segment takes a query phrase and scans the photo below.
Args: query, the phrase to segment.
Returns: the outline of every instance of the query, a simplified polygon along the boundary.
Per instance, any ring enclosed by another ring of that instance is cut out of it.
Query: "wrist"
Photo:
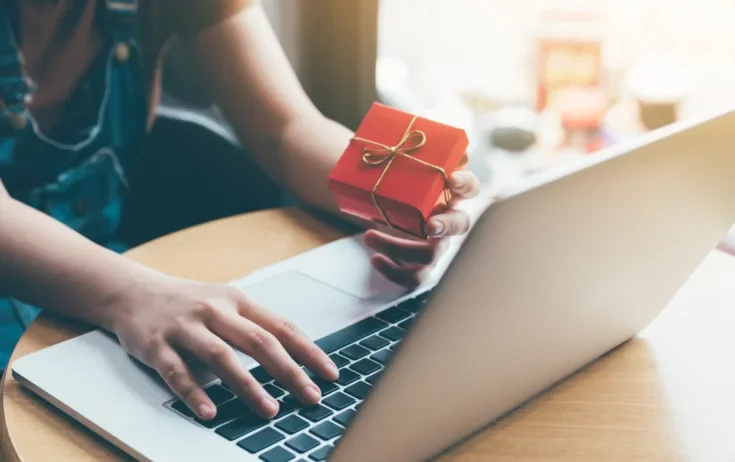
[[[141,310],[150,310],[149,300],[155,299],[155,293],[162,291],[164,287],[171,283],[172,277],[131,261],[131,267],[125,275],[117,278],[117,283],[109,285],[100,295],[101,302],[98,311],[98,325],[103,329],[113,333],[119,332],[121,326],[129,322],[131,318],[137,316]],[[90,307],[90,311],[95,309]]]

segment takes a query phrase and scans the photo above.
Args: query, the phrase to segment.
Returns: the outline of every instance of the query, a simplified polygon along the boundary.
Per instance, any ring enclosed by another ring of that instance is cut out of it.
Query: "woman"
[[[25,314],[30,306],[48,309],[97,325],[115,334],[129,353],[154,369],[200,418],[211,419],[216,411],[208,396],[196,384],[181,355],[192,354],[202,360],[256,411],[267,417],[277,414],[277,404],[236,360],[232,346],[252,356],[307,405],[320,400],[320,390],[298,366],[297,360],[328,381],[339,375],[333,362],[295,327],[233,288],[172,278],[123,258],[118,252],[130,244],[122,218],[131,203],[149,204],[168,194],[166,188],[142,187],[135,167],[158,150],[197,151],[202,169],[219,162],[210,156],[210,140],[196,148],[187,139],[191,126],[156,120],[159,85],[158,59],[168,39],[177,34],[239,140],[263,171],[304,203],[338,215],[327,185],[328,174],[353,134],[342,126],[323,117],[305,95],[274,36],[261,7],[253,0],[116,0],[4,0],[0,9],[0,95],[3,109],[0,138],[0,288],[7,297],[0,302],[1,320],[5,322],[6,349],[12,348],[11,309]],[[453,209],[432,217],[427,226],[432,239],[421,243],[369,229],[364,242],[377,253],[371,262],[382,275],[398,283],[413,287],[434,263],[445,237],[465,233],[469,227],[468,215]],[[450,179],[454,196],[461,199],[478,194],[477,178],[463,171]],[[201,202],[199,192],[221,182],[217,178],[188,185],[188,200]],[[251,172],[241,183],[260,181],[257,191],[267,184]],[[158,173],[173,176],[179,164],[170,164]],[[167,211],[149,207],[147,219]]]

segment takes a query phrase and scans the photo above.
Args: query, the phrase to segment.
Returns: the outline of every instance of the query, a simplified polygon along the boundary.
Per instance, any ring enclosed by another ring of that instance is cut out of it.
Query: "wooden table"
[[[705,461],[735,461],[735,365],[735,259],[721,252],[713,252],[659,319],[635,339],[627,343],[446,455],[442,460],[463,461],[487,460],[496,461]],[[302,212],[289,209],[236,217],[185,230],[130,251],[129,257],[173,275],[222,283],[342,236],[338,231]],[[120,460],[126,456],[19,387],[9,374],[3,381],[2,408],[2,452],[4,461],[80,461]],[[83,332],[85,328],[49,315],[42,315],[29,329],[18,345],[10,361]]]

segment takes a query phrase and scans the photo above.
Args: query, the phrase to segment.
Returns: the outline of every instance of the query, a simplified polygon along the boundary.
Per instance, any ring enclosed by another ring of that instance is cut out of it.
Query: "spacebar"
[[[329,354],[346,346],[362,339],[388,326],[385,322],[373,317],[370,317],[350,326],[346,327],[315,342],[322,350]]]

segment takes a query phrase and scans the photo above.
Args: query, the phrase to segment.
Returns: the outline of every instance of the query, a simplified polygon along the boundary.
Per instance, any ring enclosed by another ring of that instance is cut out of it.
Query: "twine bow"
[[[413,155],[423,147],[427,140],[426,134],[420,130],[412,130],[414,124],[419,116],[414,116],[399,143],[394,146],[390,146],[371,140],[354,136],[353,140],[373,145],[381,149],[376,150],[368,148],[363,149],[362,162],[369,167],[384,167],[372,190],[372,198],[374,205],[389,228],[394,229],[384,210],[379,204],[377,196],[377,190],[396,159],[402,157],[412,160],[437,171],[443,176],[445,187],[443,191],[447,204],[450,200],[449,187],[449,178],[444,168],[419,159]]]

